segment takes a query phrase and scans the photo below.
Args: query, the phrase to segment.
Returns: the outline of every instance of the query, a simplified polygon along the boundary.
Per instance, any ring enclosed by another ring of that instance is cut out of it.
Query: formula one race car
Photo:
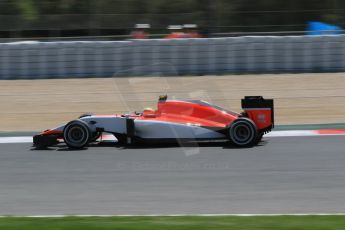
[[[97,140],[104,133],[109,133],[114,135],[120,144],[126,145],[141,142],[183,141],[218,140],[229,140],[235,145],[239,147],[251,147],[259,143],[263,135],[271,130],[274,126],[274,116],[273,99],[265,99],[261,96],[246,96],[242,101],[243,113],[237,113],[230,111],[204,101],[196,100],[167,100],[167,96],[165,95],[159,98],[157,109],[146,109],[141,113],[137,113],[122,115],[82,115],[79,119],[71,121],[67,124],[54,129],[47,130],[33,137],[34,147],[43,148],[55,145],[63,141],[69,148],[76,149],[80,149]]]

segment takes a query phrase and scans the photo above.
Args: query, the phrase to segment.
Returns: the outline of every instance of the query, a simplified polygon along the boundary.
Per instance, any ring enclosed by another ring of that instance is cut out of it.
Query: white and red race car
[[[261,96],[246,96],[242,101],[242,107],[244,111],[240,113],[230,111],[204,101],[196,100],[167,100],[167,96],[165,95],[159,98],[157,109],[145,109],[142,113],[106,115],[83,115],[79,119],[71,121],[64,125],[54,129],[47,130],[33,137],[34,147],[43,148],[55,145],[61,142],[65,142],[68,147],[74,149],[80,149],[97,140],[104,133],[109,133],[114,135],[120,144],[131,144],[139,142],[185,141],[216,140],[229,140],[235,145],[241,147],[250,147],[256,145],[261,139],[264,134],[270,131],[274,126],[274,116],[273,99],[265,99]]]

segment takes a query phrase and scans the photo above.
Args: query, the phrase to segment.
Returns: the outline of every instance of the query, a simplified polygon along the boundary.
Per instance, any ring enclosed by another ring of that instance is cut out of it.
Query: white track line
[[[265,135],[265,137],[294,137],[313,136],[336,136],[334,135],[340,136],[345,135],[345,131],[343,134],[342,132],[336,133],[319,133],[320,130],[289,130],[285,131],[273,131]]]
[[[17,137],[0,137],[0,143],[31,143],[33,142],[33,138],[30,136],[19,136]]]
[[[145,214],[139,215],[141,214],[135,215],[124,214],[116,215],[81,215],[4,215],[0,216],[0,218],[15,217],[23,218],[21,217],[30,218],[54,218],[75,217],[86,217],[84,218],[93,217],[188,217],[192,216],[201,217],[223,217],[221,216],[228,217],[258,217],[263,216],[261,217],[269,216],[267,217],[284,216],[338,216],[345,216],[345,213],[280,213],[276,214]]]
[[[312,130],[290,130],[286,131],[273,131],[265,135],[265,137],[292,137],[309,136],[315,136],[319,135],[316,131]]]

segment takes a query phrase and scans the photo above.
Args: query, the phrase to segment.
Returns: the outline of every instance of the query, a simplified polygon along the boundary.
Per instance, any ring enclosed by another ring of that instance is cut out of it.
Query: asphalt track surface
[[[265,138],[261,145],[254,148],[240,149],[220,144],[208,144],[179,147],[145,146],[129,148],[123,148],[119,146],[97,146],[79,151],[70,151],[63,147],[46,150],[33,150],[29,144],[0,144],[0,215],[40,215],[77,214],[156,214],[259,213],[328,213],[345,212],[345,136],[318,136],[316,137],[277,137]]]

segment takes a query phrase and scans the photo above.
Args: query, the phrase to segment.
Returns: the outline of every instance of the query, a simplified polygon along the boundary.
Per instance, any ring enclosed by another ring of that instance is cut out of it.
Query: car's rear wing
[[[245,98],[241,100],[242,104],[242,108],[247,116],[256,124],[259,130],[264,132],[269,131],[274,127],[274,106],[273,99],[265,99],[261,96],[245,96]]]

